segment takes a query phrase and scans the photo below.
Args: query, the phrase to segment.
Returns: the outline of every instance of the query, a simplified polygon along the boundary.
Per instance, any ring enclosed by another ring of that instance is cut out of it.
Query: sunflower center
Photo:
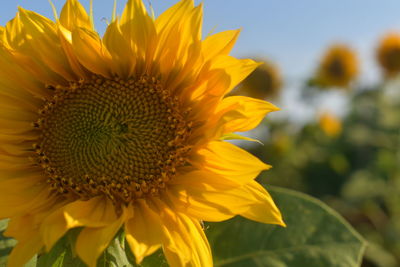
[[[162,87],[157,79],[145,77],[134,80],[108,79],[101,77],[95,77],[91,81],[73,84],[68,88],[57,88],[53,99],[47,103],[41,111],[41,117],[35,125],[41,132],[40,142],[35,146],[39,162],[49,177],[48,181],[54,190],[62,194],[73,194],[88,198],[103,194],[116,201],[128,202],[133,199],[143,197],[147,194],[156,194],[175,173],[176,168],[185,164],[185,158],[188,148],[185,144],[190,132],[190,126],[181,110],[177,99],[172,97],[169,92]]]
[[[328,70],[331,74],[333,76],[337,78],[342,78],[344,75],[345,77],[345,70],[343,64],[343,63],[340,59],[336,59],[331,62],[332,63],[328,66]]]
[[[399,71],[400,69],[400,49],[398,48],[392,48],[387,54],[386,59],[385,57],[387,64],[387,68],[391,71]]]

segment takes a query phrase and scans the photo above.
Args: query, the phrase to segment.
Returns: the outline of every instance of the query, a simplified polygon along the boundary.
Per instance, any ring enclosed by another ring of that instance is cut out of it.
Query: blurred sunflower
[[[328,48],[321,60],[314,82],[319,86],[324,87],[341,87],[348,88],[353,80],[357,77],[358,73],[358,61],[356,56],[352,49],[345,45],[340,44],[336,44]]]
[[[398,74],[400,71],[400,34],[390,33],[383,37],[378,46],[377,51],[377,59],[380,65],[383,70],[385,75],[389,77]]]
[[[276,65],[268,61],[263,61],[263,64],[257,67],[241,84],[237,89],[233,91],[233,94],[238,95],[242,95],[260,99],[275,99],[279,97],[282,85],[282,81],[281,76],[279,70]]]
[[[332,137],[336,137],[341,133],[342,129],[342,124],[340,119],[336,116],[328,112],[325,112],[320,115],[319,120],[319,125],[322,130],[327,136]]]
[[[9,257],[9,266],[21,266],[43,248],[48,251],[71,228],[82,227],[74,247],[78,256],[89,266],[95,266],[97,259],[122,226],[137,263],[161,247],[171,266],[212,266],[211,252],[200,221],[222,221],[237,215],[265,223],[284,225],[280,213],[267,191],[253,179],[260,173],[270,167],[247,152],[222,140],[231,132],[247,131],[257,126],[266,114],[278,108],[266,102],[246,97],[223,97],[260,64],[248,59],[239,60],[228,55],[239,34],[237,30],[218,33],[201,40],[202,5],[195,7],[192,0],[182,0],[155,19],[149,16],[141,0],[129,0],[121,16],[110,23],[103,38],[95,32],[89,16],[77,0],[67,0],[58,19],[54,22],[36,13],[20,8],[16,16],[1,30],[0,63],[0,218],[10,218],[6,235],[16,238],[18,243]]]

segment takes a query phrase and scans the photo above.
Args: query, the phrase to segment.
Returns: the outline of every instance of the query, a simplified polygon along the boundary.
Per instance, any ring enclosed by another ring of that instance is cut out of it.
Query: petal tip
[[[263,166],[262,170],[268,170],[272,168],[272,165],[266,164],[267,163],[263,163],[262,162]]]

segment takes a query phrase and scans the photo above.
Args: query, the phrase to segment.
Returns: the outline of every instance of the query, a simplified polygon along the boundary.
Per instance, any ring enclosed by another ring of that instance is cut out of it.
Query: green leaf
[[[129,260],[125,250],[125,242],[124,238],[118,238],[124,233],[120,233],[110,244],[109,246],[103,254],[99,258],[97,266],[100,267],[129,267],[134,266],[132,261]]]
[[[365,247],[365,243],[362,237],[338,214],[322,202],[306,195],[285,189],[270,187],[269,191],[276,202],[282,213],[287,226],[286,228],[254,222],[238,217],[225,222],[207,224],[207,232],[213,253],[215,266],[257,266],[280,267],[318,267],[322,266],[327,267],[331,266],[344,267],[360,266],[362,257]]]
[[[24,267],[36,267],[37,265],[37,257],[35,256],[25,264]]]
[[[10,253],[13,247],[15,246],[16,242],[14,239],[6,237],[3,234],[8,224],[8,219],[3,219],[5,220],[0,220],[0,266],[6,266],[8,256]]]
[[[49,252],[39,255],[37,259],[37,267],[62,267],[66,266],[83,267],[87,267],[73,252],[72,246],[75,242],[76,238],[79,233],[80,229],[78,227],[77,229],[73,229],[69,231],[66,235],[57,242]]]

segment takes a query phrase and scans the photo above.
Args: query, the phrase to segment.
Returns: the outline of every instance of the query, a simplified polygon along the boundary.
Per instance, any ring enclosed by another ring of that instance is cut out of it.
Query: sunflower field
[[[399,267],[400,261],[400,31],[382,32],[371,51],[376,69],[374,82],[365,78],[363,57],[357,47],[347,40],[332,40],[312,63],[313,71],[293,84],[279,60],[259,52],[245,58],[235,55],[234,47],[243,29],[203,31],[207,1],[179,0],[161,12],[157,12],[158,1],[128,0],[121,3],[114,1],[108,18],[97,18],[95,10],[100,1],[66,0],[49,4],[54,18],[20,7],[16,13],[0,27],[0,267],[74,267],[185,266],[208,267],[216,266],[321,267]]]

